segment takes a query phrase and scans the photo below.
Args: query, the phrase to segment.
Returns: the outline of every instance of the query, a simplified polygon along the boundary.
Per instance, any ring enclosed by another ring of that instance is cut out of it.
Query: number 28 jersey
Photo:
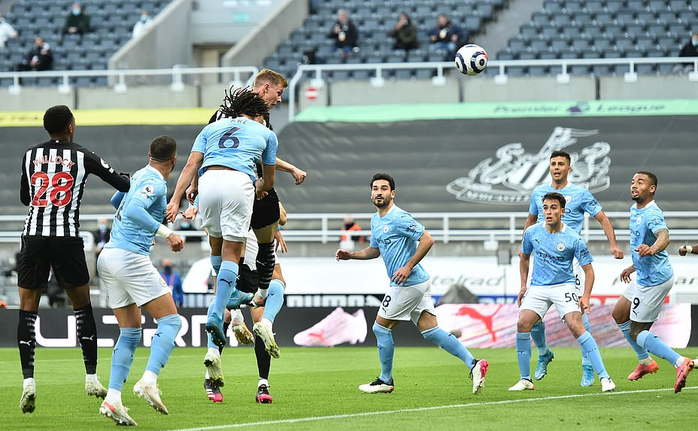
[[[129,180],[118,173],[96,154],[73,142],[52,140],[33,146],[26,151],[23,158],[20,188],[20,201],[30,207],[25,223],[22,236],[41,236],[74,237],[79,236],[79,210],[88,174],[94,174],[120,191],[129,191]]]

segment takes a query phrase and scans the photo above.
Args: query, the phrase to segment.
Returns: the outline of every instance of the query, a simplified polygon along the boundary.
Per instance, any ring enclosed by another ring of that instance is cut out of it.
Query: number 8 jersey
[[[86,180],[89,174],[94,174],[120,191],[128,192],[130,181],[118,173],[96,154],[73,142],[51,140],[31,147],[27,150],[23,158],[20,188],[20,199],[23,204],[31,206],[21,235],[26,236],[39,236],[74,237],[79,236],[79,209],[83,194]]]

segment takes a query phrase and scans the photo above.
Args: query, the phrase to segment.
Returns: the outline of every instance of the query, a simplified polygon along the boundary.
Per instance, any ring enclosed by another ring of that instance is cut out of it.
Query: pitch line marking
[[[493,401],[487,402],[449,405],[382,411],[310,417],[245,423],[180,429],[173,429],[168,431],[200,431],[217,430],[250,427],[265,425],[288,424],[315,421],[340,419],[360,417],[406,413],[446,409],[501,405],[530,402],[570,399],[595,396],[616,396],[628,394],[663,392],[672,390],[672,388],[664,388],[660,389],[654,389],[623,391],[607,393],[578,394],[537,398]],[[698,389],[698,386],[687,387],[682,390]]]

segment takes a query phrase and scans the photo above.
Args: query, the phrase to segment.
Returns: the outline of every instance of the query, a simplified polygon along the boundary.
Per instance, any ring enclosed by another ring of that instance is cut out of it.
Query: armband
[[[164,225],[160,225],[157,230],[156,234],[164,238],[168,238],[174,232]]]
[[[688,245],[685,246],[686,250],[687,255],[688,254],[692,254],[693,248],[692,246]]]

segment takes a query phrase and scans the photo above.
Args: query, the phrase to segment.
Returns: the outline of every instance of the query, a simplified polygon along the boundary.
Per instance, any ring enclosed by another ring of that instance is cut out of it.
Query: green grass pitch
[[[438,348],[413,348],[396,346],[394,379],[397,387],[392,394],[366,395],[357,390],[358,385],[373,380],[379,371],[376,347],[282,348],[280,360],[273,360],[270,381],[274,404],[260,405],[255,403],[257,373],[252,348],[229,348],[222,356],[227,385],[223,386],[224,404],[213,404],[207,399],[202,385],[204,370],[202,361],[205,350],[198,348],[177,348],[160,378],[163,400],[171,413],[167,416],[160,415],[132,393],[131,389],[144,370],[149,348],[138,348],[129,378],[124,387],[123,401],[142,430],[213,430],[236,429],[310,430],[464,430],[555,429],[695,430],[698,422],[698,370],[689,376],[687,387],[679,394],[673,394],[674,368],[660,358],[660,371],[633,383],[625,379],[637,363],[631,348],[601,349],[606,366],[617,385],[616,393],[602,394],[598,381],[590,388],[580,388],[581,367],[579,349],[557,348],[547,376],[535,384],[537,390],[523,393],[508,393],[507,388],[519,380],[515,349],[490,349],[472,350],[476,357],[489,359],[490,368],[483,394],[474,396],[468,371],[461,362]],[[17,349],[0,349],[0,425],[7,430],[84,430],[111,429],[115,424],[97,413],[101,401],[84,395],[84,370],[79,349],[37,349],[36,362],[37,397],[36,412],[23,415],[19,409],[22,381]],[[100,349],[99,373],[103,384],[108,385],[111,349]],[[688,348],[680,352],[694,359],[698,353],[698,348]]]

